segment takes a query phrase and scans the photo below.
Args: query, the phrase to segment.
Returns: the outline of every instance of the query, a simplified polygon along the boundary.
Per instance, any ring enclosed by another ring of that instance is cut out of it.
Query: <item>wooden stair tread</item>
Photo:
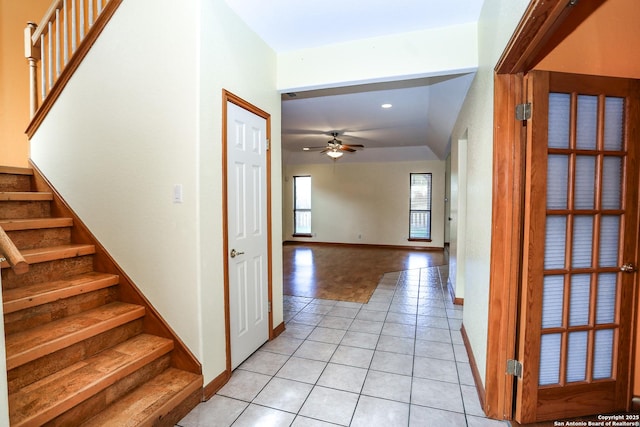
[[[44,282],[12,289],[5,290],[3,293],[3,306],[5,314],[11,313],[28,308],[44,304],[61,299],[109,287],[118,284],[118,276],[112,274],[92,272],[72,277],[67,279],[50,282]]]
[[[109,425],[124,427],[131,427],[143,425],[156,425],[157,421],[190,395],[202,387],[202,376],[174,368],[169,368],[149,381],[145,383],[117,401],[91,419],[80,425],[84,427],[95,427]]]
[[[3,174],[24,175],[33,175],[33,169],[29,168],[20,167],[6,166],[0,166],[0,173]]]
[[[53,194],[49,192],[0,192],[0,201],[53,201]]]
[[[40,218],[18,219],[14,219],[0,220],[0,228],[2,228],[6,231],[15,231],[39,229],[69,227],[73,226],[73,222],[72,218],[56,217],[58,218]]]
[[[118,302],[114,302],[109,304],[81,313],[50,322],[28,330],[11,334],[6,337],[7,371],[17,367],[101,333],[144,316],[146,309],[142,306]]]
[[[170,352],[173,348],[173,341],[152,335],[141,334],[85,360],[27,386],[9,396],[11,426],[41,425],[61,414],[120,380],[154,360]]]
[[[95,249],[94,245],[86,244],[70,244],[66,245],[62,245],[42,248],[25,249],[20,251],[29,265],[31,264],[50,261],[59,259],[70,258],[78,256],[89,255],[95,253]],[[10,267],[7,261],[3,261],[0,265],[2,269]]]

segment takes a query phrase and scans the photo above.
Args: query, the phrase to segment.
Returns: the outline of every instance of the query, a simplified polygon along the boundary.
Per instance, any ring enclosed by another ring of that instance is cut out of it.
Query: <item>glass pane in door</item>
[[[568,186],[569,156],[565,155],[548,155],[547,178],[550,184],[547,188],[547,207],[550,209],[566,209],[568,205]]]
[[[574,332],[569,334],[568,339],[568,356],[566,380],[568,382],[584,381],[586,378],[587,350],[588,333],[584,330],[579,332]]]
[[[548,146],[555,148],[569,148],[570,129],[571,99],[570,94],[560,93],[551,93],[549,96],[549,109],[554,111],[554,115],[549,115],[548,134]]]
[[[578,149],[591,150],[596,149],[597,137],[597,118],[598,100],[597,96],[589,95],[578,95],[577,100],[577,108],[576,145]]]
[[[593,374],[593,379],[601,379],[610,378],[612,375],[614,338],[614,329],[605,329],[603,330],[599,330],[595,332],[595,352]]]

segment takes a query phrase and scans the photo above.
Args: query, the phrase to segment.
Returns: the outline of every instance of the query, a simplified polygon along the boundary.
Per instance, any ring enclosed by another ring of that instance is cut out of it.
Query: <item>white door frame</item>
[[[222,157],[223,183],[223,237],[224,295],[226,350],[226,370],[227,378],[230,377],[232,368],[231,353],[230,313],[229,294],[229,275],[228,256],[230,249],[228,243],[228,197],[227,190],[228,178],[227,161],[228,157],[227,130],[227,104],[230,102],[266,120],[266,138],[270,141],[270,114],[260,109],[228,91],[223,89],[222,98]],[[266,168],[267,240],[267,274],[268,290],[267,295],[269,306],[272,307],[272,235],[271,194],[271,149],[266,150]],[[269,340],[273,339],[273,313],[269,309],[268,318],[268,332]]]

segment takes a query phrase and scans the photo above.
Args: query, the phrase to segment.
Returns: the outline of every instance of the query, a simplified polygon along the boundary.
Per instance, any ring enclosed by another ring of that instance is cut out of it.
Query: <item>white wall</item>
[[[450,236],[451,232],[450,222],[451,204],[451,154],[448,154],[445,160],[445,207],[444,230],[444,240],[445,244],[449,244],[451,240]]]
[[[466,246],[464,257],[464,289],[465,301],[463,321],[481,377],[484,383],[486,364],[490,255],[491,243],[492,171],[493,141],[493,70],[497,62],[528,4],[529,0],[485,0],[478,25],[479,45],[479,68],[452,134],[452,141],[461,139],[467,131],[467,211],[473,213],[467,216],[465,233],[457,238],[463,239]]]
[[[467,136],[465,132],[462,139],[454,141],[451,146],[451,180],[450,245],[449,268],[449,282],[454,291],[455,297],[463,299],[465,292],[465,264],[467,207],[466,209],[467,191]]]
[[[206,384],[225,370],[223,293],[222,212],[221,89],[226,88],[272,114],[273,170],[274,235],[280,236],[280,161],[279,144],[280,100],[275,88],[276,55],[230,11],[222,0],[195,0],[178,4],[168,0],[138,0],[122,4],[31,141],[32,158],[77,213],[202,363]],[[274,302],[282,300],[281,244],[277,238],[274,247]],[[172,204],[173,184],[183,184],[184,203]],[[282,322],[282,308],[274,303],[274,325]]]
[[[477,66],[477,27],[475,23],[458,25],[381,37],[371,38],[313,48],[280,53],[278,57],[278,90],[284,92],[342,86],[352,84],[388,81],[474,71]]]
[[[283,187],[284,197],[283,218],[283,240],[292,240],[343,243],[433,247],[442,248],[444,244],[445,161],[388,162],[382,163],[347,163],[333,162],[327,158],[324,164],[292,165],[286,166]],[[409,194],[409,173],[432,173],[432,243],[408,242]],[[313,238],[293,238],[293,176],[311,175],[312,184],[312,230]]]
[[[271,162],[272,232],[273,326],[277,326],[283,321],[282,302],[282,242],[279,237],[282,232],[281,200],[282,188],[281,182],[282,176],[280,142],[281,104],[280,95],[275,91],[276,73],[276,54],[249,29],[223,1],[202,0],[200,15],[200,79],[199,144],[200,149],[199,170],[199,218],[202,225],[199,244],[201,250],[199,259],[202,272],[202,296],[203,358],[205,362],[205,384],[225,369],[223,301],[223,263],[227,258],[222,252],[222,193],[222,175],[220,169],[222,162],[221,138],[222,132],[222,89],[228,90],[271,115]]]
[[[197,34],[194,29],[197,15],[196,3],[188,2],[176,9],[170,1],[143,0],[132,2],[123,2],[75,74],[31,141],[32,158],[71,206],[192,350],[200,355],[198,254],[197,249],[198,223],[196,214],[198,149],[197,144]],[[183,184],[185,201],[181,204],[173,204],[171,196],[173,184]],[[170,22],[175,31],[159,31],[144,22]]]

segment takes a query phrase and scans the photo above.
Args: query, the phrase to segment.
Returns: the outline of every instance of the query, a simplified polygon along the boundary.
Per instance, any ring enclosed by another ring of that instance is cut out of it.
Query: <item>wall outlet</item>
[[[182,184],[175,184],[173,188],[173,203],[182,203],[183,201],[183,189]]]

